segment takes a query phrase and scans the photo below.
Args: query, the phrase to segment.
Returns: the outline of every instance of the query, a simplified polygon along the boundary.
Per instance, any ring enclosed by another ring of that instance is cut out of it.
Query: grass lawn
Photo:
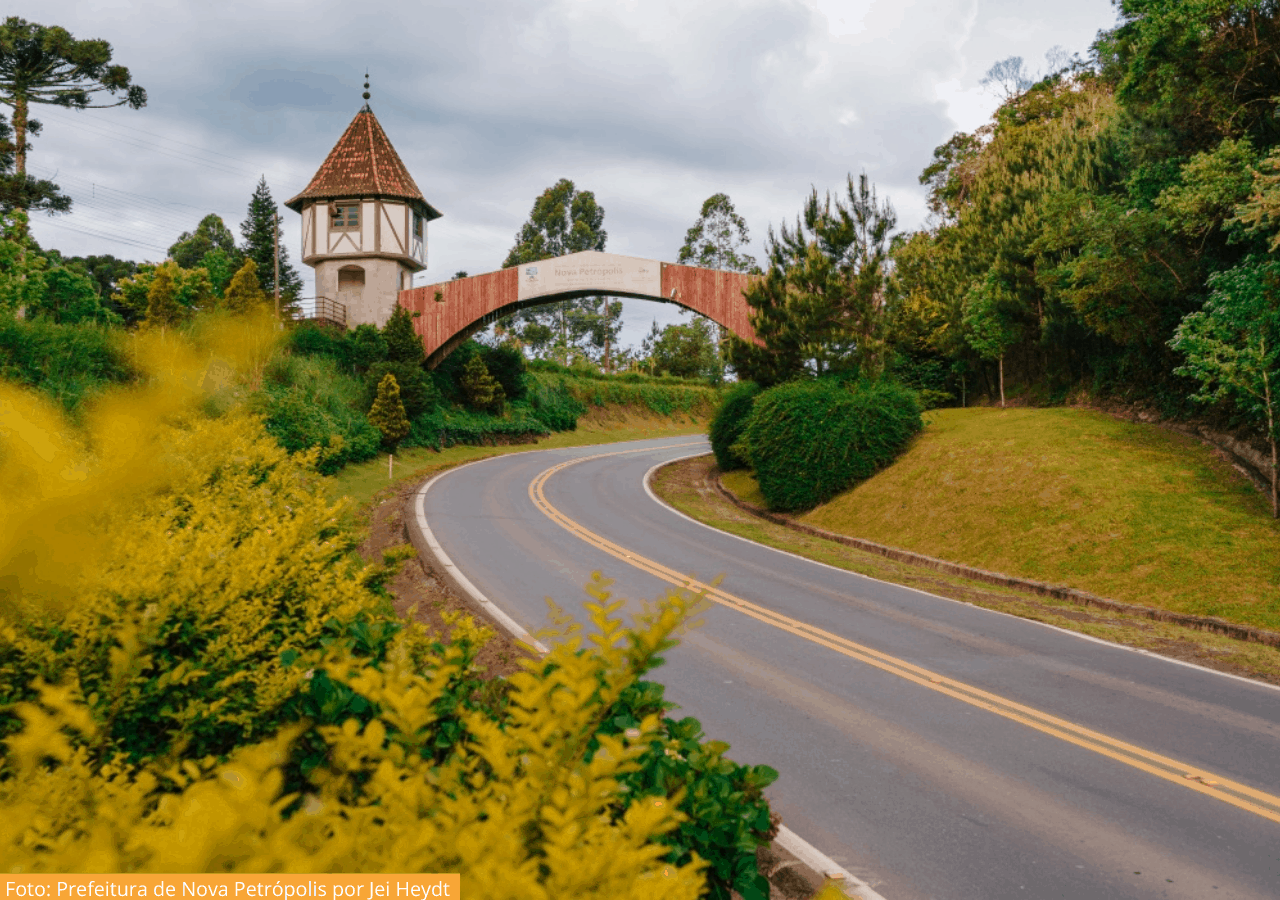
[[[694,416],[677,414],[669,417],[648,414],[623,407],[592,408],[581,418],[575,431],[556,433],[531,444],[496,446],[455,446],[438,452],[427,448],[408,448],[395,456],[392,479],[388,477],[388,461],[385,455],[363,463],[348,466],[328,480],[330,495],[335,498],[346,496],[362,507],[386,488],[397,486],[407,480],[423,480],[433,472],[474,460],[509,453],[538,449],[549,449],[704,433],[707,426],[706,420]]]
[[[1280,526],[1271,517],[1267,501],[1233,466],[1196,440],[1149,425],[1127,423],[1085,409],[972,409],[929,412],[929,425],[899,462],[799,519],[825,529],[1013,575],[1070,586],[1120,600],[1280,630]],[[725,478],[726,486],[751,501],[755,484],[749,476],[736,473]]]

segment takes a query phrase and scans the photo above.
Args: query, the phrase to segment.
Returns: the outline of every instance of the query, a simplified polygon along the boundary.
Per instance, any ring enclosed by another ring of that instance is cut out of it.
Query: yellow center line
[[[529,485],[529,496],[536,507],[554,522],[588,544],[678,588],[704,594],[710,600],[779,629],[919,685],[1016,722],[1280,824],[1280,798],[1197,767],[1166,757],[921,667],[720,590],[716,586],[694,579],[624,548],[591,531],[563,514],[548,501],[543,490],[550,477],[570,466],[603,457],[650,451],[646,449],[597,454],[563,462],[540,473]]]

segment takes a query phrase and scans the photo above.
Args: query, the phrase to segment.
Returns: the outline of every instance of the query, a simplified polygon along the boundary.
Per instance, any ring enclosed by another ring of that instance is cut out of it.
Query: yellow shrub
[[[663,646],[687,613],[688,601],[674,595],[636,631],[625,630],[606,594],[588,605],[595,627],[589,651],[573,636],[511,678],[510,715],[500,724],[481,711],[462,713],[470,738],[438,765],[432,758],[433,709],[467,657],[453,649],[432,669],[420,673],[403,645],[392,651],[379,670],[344,655],[330,660],[326,671],[375,703],[378,713],[363,726],[355,719],[321,729],[329,748],[327,764],[311,778],[317,792],[300,797],[282,794],[285,761],[298,728],[238,752],[225,766],[187,764],[170,770],[153,763],[134,770],[95,764],[67,735],[75,730],[90,744],[95,726],[75,691],[44,687],[39,702],[19,705],[24,730],[8,740],[14,777],[0,784],[0,864],[9,872],[315,872],[460,871],[467,897],[695,898],[704,887],[701,859],[679,867],[661,861],[668,849],[654,840],[680,823],[679,796],[647,797],[623,810],[618,780],[661,733],[656,714],[623,736],[598,734],[603,716]],[[593,735],[599,749],[586,753]]]

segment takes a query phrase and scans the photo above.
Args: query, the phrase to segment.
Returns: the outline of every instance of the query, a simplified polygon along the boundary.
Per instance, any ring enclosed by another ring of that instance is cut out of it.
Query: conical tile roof
[[[306,188],[285,203],[298,213],[307,200],[317,201],[367,197],[380,197],[406,200],[430,220],[442,216],[425,199],[368,105],[359,111]]]

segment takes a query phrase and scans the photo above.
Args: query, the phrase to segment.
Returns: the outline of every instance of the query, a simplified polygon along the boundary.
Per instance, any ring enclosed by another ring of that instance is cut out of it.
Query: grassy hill
[[[1067,585],[1121,600],[1280,630],[1280,525],[1271,519],[1266,499],[1219,454],[1191,438],[1153,426],[1119,421],[1099,413],[1075,409],[974,409],[935,410],[925,431],[899,461],[862,484],[802,516],[800,520],[825,529],[1013,575]],[[750,500],[750,476],[729,474],[725,484]]]

